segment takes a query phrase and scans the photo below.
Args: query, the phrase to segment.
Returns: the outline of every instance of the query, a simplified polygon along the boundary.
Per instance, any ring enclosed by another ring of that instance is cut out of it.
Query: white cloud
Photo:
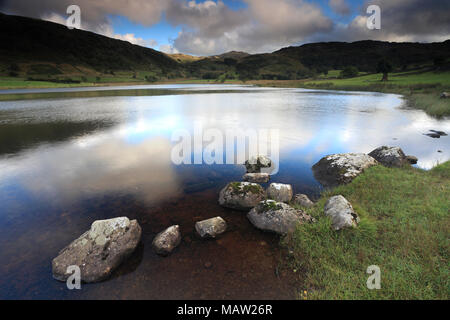
[[[168,10],[167,18],[186,26],[174,41],[174,45],[179,51],[199,55],[210,55],[232,50],[246,51],[252,53],[267,51],[273,51],[281,47],[303,40],[307,37],[319,32],[325,32],[332,29],[332,21],[323,15],[319,7],[301,0],[244,0],[248,5],[248,9],[236,11],[231,10],[220,1],[216,3],[211,1],[200,3],[191,0],[187,6],[177,1]]]
[[[176,54],[180,52],[171,45],[169,44],[163,44],[159,46],[159,51],[169,54]]]
[[[113,27],[108,23],[97,25],[91,25],[87,23],[82,23],[82,29],[85,30],[94,32],[108,37],[117,39],[125,41],[138,45],[151,48],[155,48],[158,44],[156,40],[150,39],[144,39],[140,37],[136,37],[133,33],[122,34],[118,34],[114,32]],[[42,19],[48,21],[64,25],[66,25],[66,18],[60,15],[53,13],[42,16]]]

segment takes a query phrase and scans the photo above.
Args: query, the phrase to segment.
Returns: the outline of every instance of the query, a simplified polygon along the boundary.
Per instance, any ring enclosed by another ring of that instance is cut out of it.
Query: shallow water
[[[159,89],[153,95],[62,98],[0,102],[0,298],[63,298],[67,299],[136,298],[236,299],[243,298],[267,299],[295,298],[297,276],[279,265],[278,237],[254,230],[243,213],[221,208],[217,203],[218,192],[227,182],[240,179],[245,170],[242,165],[174,165],[171,160],[172,134],[181,128],[193,134],[194,126],[221,131],[244,129],[274,129],[279,131],[279,171],[271,181],[293,184],[295,192],[316,196],[321,189],[311,173],[311,166],[326,154],[346,152],[368,152],[382,145],[400,146],[406,153],[419,157],[418,167],[427,169],[450,158],[450,140],[448,135],[435,140],[422,134],[431,129],[450,132],[450,120],[434,120],[421,111],[405,109],[401,96],[372,93],[344,92],[295,89],[275,89],[240,86],[173,85],[169,86],[147,86],[146,90]],[[143,229],[142,243],[132,258],[107,282],[85,286],[79,291],[69,291],[64,284],[51,278],[51,261],[63,247],[87,230],[93,220],[124,216],[138,220]],[[168,258],[161,258],[152,253],[151,242],[156,233],[173,224],[180,224],[184,239],[179,248]],[[201,241],[195,238],[193,230],[195,221],[219,215],[229,222],[230,230],[217,241]],[[31,93],[54,92],[39,88]],[[130,88],[111,87],[106,89],[118,91]],[[72,88],[55,91],[79,91],[84,89]],[[212,262],[211,269],[204,268],[204,262]],[[179,91],[172,95],[165,89]],[[19,90],[11,93],[27,93]]]

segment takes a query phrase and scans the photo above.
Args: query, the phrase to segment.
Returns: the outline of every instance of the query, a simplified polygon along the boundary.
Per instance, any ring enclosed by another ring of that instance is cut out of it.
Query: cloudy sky
[[[0,11],[6,13],[34,17],[65,24],[67,7],[72,4],[77,4],[81,9],[81,28],[101,34],[170,53],[183,53],[197,55],[212,55],[234,50],[252,53],[271,52],[287,46],[320,41],[354,41],[368,39],[392,41],[407,41],[430,42],[450,39],[450,1],[434,0],[321,0],[313,1],[299,0],[109,0],[0,0]],[[381,30],[370,30],[366,27],[367,7],[374,4],[381,8]]]

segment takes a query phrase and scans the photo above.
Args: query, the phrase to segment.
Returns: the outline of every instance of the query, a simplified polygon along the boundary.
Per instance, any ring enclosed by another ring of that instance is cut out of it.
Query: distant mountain
[[[239,60],[249,56],[251,55],[245,52],[235,51],[231,51],[220,55],[212,56],[221,59],[226,59],[226,58]]]
[[[128,42],[110,38],[90,32],[75,29],[71,30],[62,25],[50,22],[18,16],[0,14],[0,56],[1,64],[11,64],[37,62],[49,62],[55,64],[68,64],[102,72],[107,71],[130,70],[145,70],[152,71],[158,74],[165,74],[182,70],[179,64],[165,54],[152,49],[134,45]]]
[[[351,43],[339,42],[315,43],[307,44],[297,47],[291,47],[280,49],[272,54],[300,61],[303,65],[309,68],[318,68],[341,69],[347,66],[354,66],[363,71],[374,71],[379,60],[386,59],[395,66],[400,67],[431,62],[438,57],[450,57],[450,40],[439,43],[402,43],[375,41],[366,40]]]
[[[450,49],[450,40],[440,43],[396,43],[376,41],[360,41],[351,43],[337,42],[315,43],[281,49],[272,53],[250,55],[244,52],[234,51],[208,57],[199,57],[183,54],[165,54],[152,49],[134,45],[128,42],[110,38],[82,30],[70,30],[62,25],[36,19],[0,14],[0,75],[12,74],[29,77],[34,75],[55,78],[74,75],[78,80],[88,75],[94,78],[99,75],[106,78],[110,75],[119,78],[116,74],[122,73],[124,78],[153,81],[163,78],[197,78],[222,80],[239,78],[244,79],[304,79],[333,69],[339,70],[349,66],[356,66],[360,71],[375,72],[378,62],[382,59],[388,60],[396,70],[404,70],[425,65],[433,65],[433,61],[439,60],[448,66]]]
[[[206,58],[207,57],[196,56],[179,53],[175,54],[167,54],[169,57],[180,63],[184,63],[196,61]]]

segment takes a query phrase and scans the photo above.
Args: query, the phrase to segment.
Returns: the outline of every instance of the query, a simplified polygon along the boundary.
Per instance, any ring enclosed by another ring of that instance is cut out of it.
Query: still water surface
[[[218,192],[228,181],[239,181],[245,170],[242,165],[174,165],[171,160],[172,134],[179,129],[192,131],[195,124],[221,131],[243,129],[278,129],[280,142],[279,172],[271,181],[293,184],[295,192],[317,196],[321,188],[312,175],[311,165],[327,154],[346,152],[368,152],[381,145],[400,146],[405,152],[419,158],[418,166],[427,169],[450,158],[450,137],[433,139],[424,135],[430,129],[450,132],[450,120],[434,120],[421,111],[406,109],[401,96],[372,93],[324,91],[299,89],[257,88],[245,86],[171,85],[167,86],[148,86],[147,90],[178,90],[177,94],[142,96],[118,96],[62,98],[0,102],[0,298],[131,299],[149,298],[264,299],[295,298],[296,276],[279,266],[278,240],[275,236],[258,232],[247,221],[244,214],[220,208],[217,203]],[[142,243],[130,261],[126,262],[110,280],[99,284],[85,285],[81,291],[68,291],[64,284],[53,280],[51,274],[51,260],[62,248],[87,230],[93,220],[124,216],[138,220],[143,229]],[[160,258],[152,253],[151,242],[156,233],[173,224],[180,224],[184,242],[170,258]],[[193,232],[194,222],[220,215],[229,222],[230,231],[217,241],[198,241]],[[7,91],[7,93],[27,93],[81,91],[86,88],[49,89]],[[124,90],[130,87],[107,87],[86,90]],[[213,268],[204,268],[205,262],[212,262]]]

